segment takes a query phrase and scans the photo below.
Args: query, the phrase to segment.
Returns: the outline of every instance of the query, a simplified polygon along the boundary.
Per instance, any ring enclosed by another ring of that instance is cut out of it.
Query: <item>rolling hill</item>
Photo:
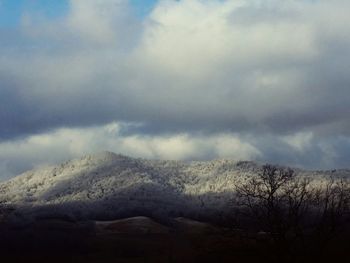
[[[97,154],[84,156],[80,159],[69,161],[56,166],[51,166],[29,171],[10,180],[0,183],[0,203],[21,208],[22,212],[29,211],[37,217],[56,217],[65,216],[76,218],[103,220],[143,215],[155,218],[177,217],[182,216],[198,219],[205,219],[210,217],[224,218],[230,216],[230,201],[234,196],[235,181],[243,180],[262,169],[260,164],[253,162],[226,160],[216,160],[204,162],[193,162],[171,161],[136,159],[109,152],[103,152]],[[346,170],[332,171],[311,171],[295,170],[300,175],[321,179],[329,175],[344,176],[350,176],[350,171]]]

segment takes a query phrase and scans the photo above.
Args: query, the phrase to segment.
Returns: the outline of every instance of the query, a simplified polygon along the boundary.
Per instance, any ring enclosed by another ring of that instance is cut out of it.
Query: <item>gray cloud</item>
[[[51,133],[62,128],[101,127],[113,121],[138,124],[124,130],[123,136],[145,136],[149,139],[186,134],[192,138],[201,138],[226,134],[234,134],[261,153],[260,159],[289,163],[308,167],[345,166],[350,147],[348,141],[350,126],[350,83],[349,70],[350,40],[349,31],[350,19],[346,11],[350,8],[348,1],[339,0],[329,1],[276,1],[160,1],[151,14],[142,21],[134,15],[127,1],[117,0],[89,1],[72,0],[67,15],[54,21],[25,14],[21,25],[16,30],[10,31],[3,30],[4,40],[0,44],[0,140],[4,143]],[[294,148],[282,139],[312,133],[310,145],[302,150]],[[327,148],[335,152],[333,156],[322,162]],[[204,158],[197,150],[197,156]]]
[[[135,157],[158,159],[189,160],[206,160],[226,158],[238,160],[254,160],[262,162],[268,162],[312,169],[323,169],[344,168],[348,167],[348,157],[350,153],[350,139],[346,137],[317,137],[311,132],[300,132],[292,135],[282,136],[267,134],[262,135],[231,133],[201,134],[177,133],[179,134],[148,135],[140,133],[129,133],[130,124],[113,122],[106,125],[86,128],[62,128],[49,132],[30,136],[23,138],[0,143],[0,180],[6,179],[29,169],[44,165],[53,164],[79,157],[85,154],[107,150]]]
[[[163,159],[188,160],[198,160],[216,158],[233,158],[241,160],[252,159],[260,155],[260,151],[250,144],[250,143],[240,139],[239,135],[235,134],[219,134],[207,136],[203,136],[199,135],[195,136],[185,133],[170,135],[152,136],[140,134],[135,134],[129,135],[122,133],[129,128],[129,124],[117,123],[111,123],[106,125],[86,128],[63,128],[47,133],[30,136],[24,139],[19,139],[8,142],[0,143],[0,179],[8,178],[23,171],[40,165],[56,163],[80,156],[84,154],[107,150],[117,152],[136,157]]]

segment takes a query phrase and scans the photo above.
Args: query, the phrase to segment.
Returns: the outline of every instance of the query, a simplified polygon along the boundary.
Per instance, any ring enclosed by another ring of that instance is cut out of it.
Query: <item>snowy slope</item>
[[[164,161],[136,159],[108,152],[103,152],[95,155],[89,155],[79,159],[70,161],[57,166],[48,167],[30,171],[0,184],[0,202],[19,206],[44,207],[58,206],[65,211],[71,211],[87,217],[115,217],[127,215],[150,214],[169,214],[175,216],[190,215],[200,215],[203,211],[207,213],[223,213],[228,202],[232,196],[235,181],[257,172],[260,166],[253,162],[238,162],[230,160],[218,160],[206,162],[194,162]],[[317,176],[321,178],[333,172],[314,172],[298,171],[305,176]],[[341,175],[350,175],[350,171],[342,170]],[[55,208],[56,212],[61,210]]]

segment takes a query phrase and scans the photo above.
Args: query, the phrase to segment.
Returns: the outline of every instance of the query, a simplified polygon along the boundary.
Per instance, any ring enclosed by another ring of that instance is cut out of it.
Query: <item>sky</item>
[[[0,0],[0,179],[6,179],[41,165],[54,164],[87,154],[106,150],[140,158],[187,160],[233,159],[275,163],[309,169],[349,168],[350,154],[350,20],[348,13],[350,2],[345,0],[155,0],[149,1],[125,0]]]

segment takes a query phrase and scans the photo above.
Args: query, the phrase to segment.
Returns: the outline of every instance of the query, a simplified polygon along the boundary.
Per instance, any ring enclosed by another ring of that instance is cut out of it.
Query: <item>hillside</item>
[[[168,217],[185,216],[195,218],[209,217],[213,215],[224,217],[230,214],[229,201],[233,198],[235,181],[242,180],[259,171],[261,165],[253,162],[240,162],[229,160],[217,160],[205,162],[185,162],[136,159],[108,152],[103,152],[95,155],[90,155],[58,165],[32,170],[0,184],[0,203],[26,208],[36,211],[38,216],[47,217],[50,212],[51,216],[66,215],[77,217],[99,219],[110,219],[129,216],[142,215],[157,217]],[[307,171],[297,170],[298,175],[316,178],[322,178],[331,174],[342,176],[349,176],[350,172],[346,170],[334,171]]]

